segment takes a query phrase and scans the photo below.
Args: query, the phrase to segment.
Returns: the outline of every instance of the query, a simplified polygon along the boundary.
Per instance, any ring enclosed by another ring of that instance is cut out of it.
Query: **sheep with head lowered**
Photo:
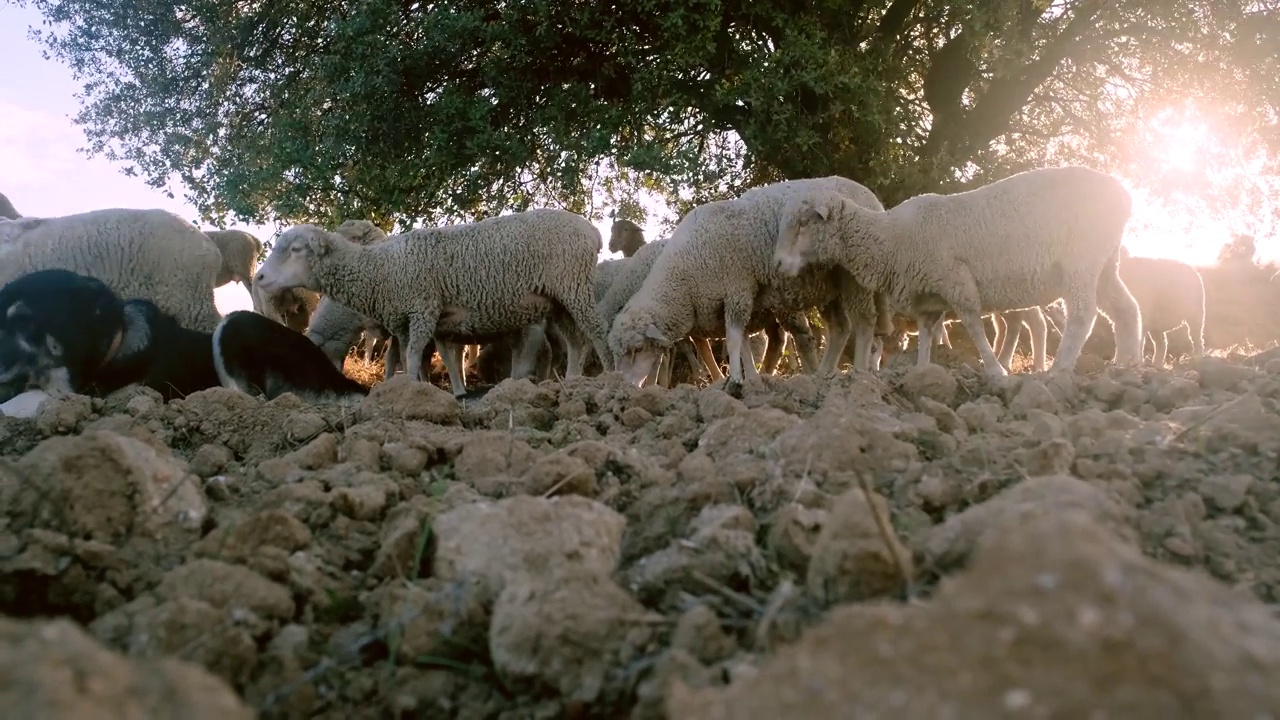
[[[221,319],[213,298],[214,283],[223,262],[216,245],[193,224],[168,211],[156,209],[103,209],[57,217],[28,217],[0,222],[0,285],[31,272],[47,269],[64,269],[100,280],[122,298],[145,298],[173,317],[184,327],[211,333]]]
[[[306,332],[309,327],[313,316],[322,301],[319,294],[303,288],[296,288],[271,294],[269,298],[250,282],[248,285],[254,311],[300,332]],[[352,242],[360,244],[369,244],[387,237],[386,233],[377,226],[366,220],[346,220],[333,230]]]
[[[798,193],[785,209],[786,229],[777,240],[776,261],[782,272],[799,272],[812,263],[837,263],[850,270],[859,284],[884,294],[897,311],[915,316],[920,327],[921,363],[927,363],[931,342],[924,336],[948,310],[955,310],[980,354],[985,371],[993,378],[1007,375],[987,339],[981,318],[985,312],[1041,307],[1063,297],[1069,320],[1053,368],[1072,370],[1101,308],[1114,325],[1117,338],[1116,363],[1141,362],[1141,320],[1138,305],[1118,274],[1120,242],[1131,213],[1131,195],[1115,177],[1088,168],[1071,166],[1023,172],[976,189],[948,195],[928,194],[914,197],[885,212],[871,212],[831,192]]]
[[[1140,309],[1145,340],[1149,337],[1153,344],[1152,363],[1158,367],[1164,366],[1168,358],[1168,334],[1182,327],[1186,327],[1192,346],[1192,357],[1204,356],[1205,294],[1203,279],[1194,266],[1173,259],[1131,256],[1127,249],[1122,248],[1119,271],[1121,279],[1137,301]],[[1045,309],[1058,329],[1064,327],[1065,317],[1061,307],[1056,303]]]
[[[875,304],[870,293],[855,287],[848,272],[834,265],[807,268],[795,278],[779,274],[772,260],[785,202],[792,194],[807,189],[828,191],[877,213],[883,208],[872,192],[852,180],[835,176],[777,183],[750,191],[737,199],[711,202],[692,209],[680,222],[639,289],[618,314],[608,337],[616,361],[632,383],[642,381],[659,355],[679,337],[725,337],[729,362],[729,390],[740,389],[745,372],[758,373],[746,345],[747,334],[764,328],[770,320],[815,307],[821,309],[828,328],[828,348],[819,370],[831,371],[852,330],[863,336],[863,353],[867,355],[875,326]]]
[[[605,260],[597,266],[596,292],[596,311],[603,328],[611,328],[614,320],[628,300],[638,291],[668,240],[664,238],[646,244],[631,256],[618,260]],[[724,379],[711,348],[704,338],[679,338],[673,344],[683,352],[693,368],[701,366],[707,371],[713,381]],[[669,385],[674,348],[663,352],[660,361],[651,369],[646,381]]]
[[[406,369],[411,377],[420,377],[423,350],[437,334],[470,342],[532,327],[555,314],[563,314],[574,326],[567,375],[581,374],[584,346],[589,340],[604,359],[606,350],[603,330],[599,327],[592,302],[593,274],[602,242],[599,231],[585,217],[557,209],[537,209],[454,226],[414,230],[365,247],[313,225],[298,225],[282,233],[254,280],[270,293],[300,286],[321,293],[378,322],[403,342]],[[441,353],[456,388],[462,370],[452,352]]]

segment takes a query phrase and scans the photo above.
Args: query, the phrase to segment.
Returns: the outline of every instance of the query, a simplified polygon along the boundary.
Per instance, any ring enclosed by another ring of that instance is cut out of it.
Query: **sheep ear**
[[[646,339],[652,340],[665,345],[671,344],[664,334],[653,324],[650,324],[646,326],[644,335]]]
[[[331,250],[332,244],[327,233],[317,233],[309,236],[307,242],[308,249],[318,256],[324,256]]]
[[[832,208],[830,203],[826,202],[818,202],[812,208],[813,213],[820,220],[824,222],[829,220],[832,213]]]

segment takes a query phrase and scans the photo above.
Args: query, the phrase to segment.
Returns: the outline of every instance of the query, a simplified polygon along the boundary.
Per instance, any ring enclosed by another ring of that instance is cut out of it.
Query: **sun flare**
[[[1169,171],[1193,172],[1202,169],[1208,150],[1217,143],[1212,131],[1207,123],[1193,119],[1165,116],[1153,124],[1155,145],[1154,150],[1162,170]]]

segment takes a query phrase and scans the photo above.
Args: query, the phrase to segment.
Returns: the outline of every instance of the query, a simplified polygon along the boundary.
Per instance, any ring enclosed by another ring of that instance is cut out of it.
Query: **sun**
[[[1218,142],[1209,124],[1182,111],[1167,110],[1159,115],[1151,122],[1153,158],[1161,171],[1172,171],[1190,173],[1203,170],[1210,151]]]

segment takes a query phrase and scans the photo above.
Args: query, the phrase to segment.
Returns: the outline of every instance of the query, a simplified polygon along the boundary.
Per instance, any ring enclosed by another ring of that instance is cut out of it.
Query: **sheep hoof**
[[[731,398],[740,399],[743,397],[743,385],[741,382],[730,379],[726,379],[725,391]]]

